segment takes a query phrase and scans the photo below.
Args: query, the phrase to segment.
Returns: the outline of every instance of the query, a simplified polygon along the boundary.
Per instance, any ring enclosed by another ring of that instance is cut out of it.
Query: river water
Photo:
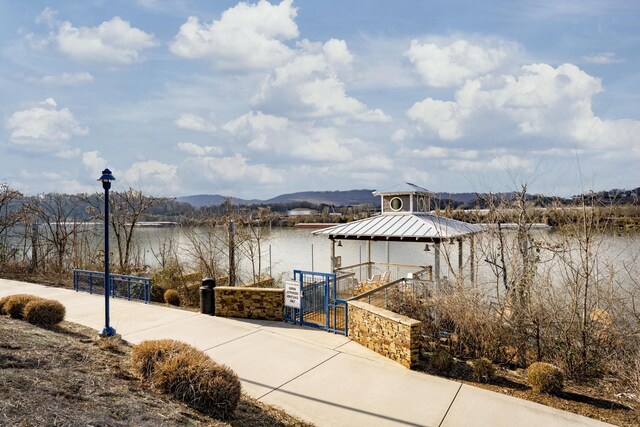
[[[285,228],[275,227],[266,231],[261,246],[263,274],[269,274],[278,279],[288,279],[294,269],[324,272],[331,272],[331,242],[327,237],[312,235],[313,230],[297,228]],[[640,232],[620,233],[612,232],[605,234],[596,240],[597,256],[597,268],[604,270],[611,268],[634,268],[640,249],[639,242]],[[419,266],[434,265],[434,254],[433,245],[429,245],[431,250],[425,251],[425,244],[413,242],[375,242],[371,244],[372,261],[414,265]],[[136,230],[138,246],[145,263],[153,267],[158,264],[153,254],[163,242],[171,241],[176,245],[178,256],[183,262],[189,263],[188,247],[189,241],[183,228],[140,228]],[[491,253],[497,253],[496,239],[488,239],[488,234],[476,237],[475,254],[478,282],[495,283],[497,278],[497,269],[485,260],[491,260]],[[367,241],[341,241],[342,246],[336,246],[336,255],[341,257],[343,266],[356,264],[367,261]],[[441,269],[443,277],[450,277],[459,272],[458,261],[458,245],[442,244]],[[535,241],[545,246],[551,246],[562,240],[565,236],[552,230],[536,230],[532,233]],[[251,277],[251,264],[239,249],[236,256],[240,258],[240,277],[246,280]],[[469,269],[469,245],[467,240],[463,247],[463,274],[468,277]],[[221,258],[227,259],[225,244],[221,239],[217,245]],[[548,261],[553,251],[541,251],[541,261]],[[507,236],[511,243],[505,243],[505,247],[515,242],[515,232],[507,232]],[[220,230],[220,236],[224,235],[224,230]],[[204,233],[205,229],[195,230]]]

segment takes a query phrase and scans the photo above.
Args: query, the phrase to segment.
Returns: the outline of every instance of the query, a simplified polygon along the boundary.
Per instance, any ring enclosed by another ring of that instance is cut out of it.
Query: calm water
[[[269,274],[269,267],[273,276],[277,278],[288,278],[294,269],[309,270],[324,272],[330,272],[331,241],[323,236],[314,236],[310,229],[282,228],[274,228],[267,232],[262,244],[262,272]],[[610,233],[597,241],[598,249],[598,263],[603,270],[610,265],[627,268],[634,265],[640,251],[639,241],[640,233],[635,232],[623,234]],[[433,244],[429,252],[424,251],[425,245],[413,242],[373,242],[372,247],[372,261],[377,262],[385,262],[416,265],[434,265]],[[137,232],[137,240],[146,263],[152,266],[157,263],[153,256],[151,249],[157,250],[158,246],[170,239],[177,243],[179,257],[182,261],[189,262],[189,258],[186,248],[188,241],[182,228],[139,228]],[[343,267],[367,261],[367,242],[342,241],[342,247],[336,247],[336,255],[341,256]],[[478,267],[477,275],[480,282],[495,283],[496,277],[490,265],[484,260],[488,258],[489,244],[485,236],[476,238],[476,260]],[[441,270],[444,277],[449,277],[458,271],[458,245],[442,244]],[[560,236],[551,230],[537,230],[532,233],[535,240],[553,244],[560,240]],[[240,267],[245,280],[251,273],[251,263],[245,259],[241,259]],[[469,271],[469,245],[465,242],[463,250],[463,260],[465,271]],[[224,248],[224,243],[220,242],[219,248]]]

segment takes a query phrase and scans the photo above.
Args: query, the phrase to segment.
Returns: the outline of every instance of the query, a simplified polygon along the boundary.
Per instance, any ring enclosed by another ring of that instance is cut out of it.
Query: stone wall
[[[349,338],[380,354],[409,368],[417,366],[418,362],[420,346],[420,328],[421,322],[399,314],[359,301],[349,301],[348,334]]]
[[[215,306],[215,316],[270,320],[283,320],[284,314],[284,289],[276,289],[245,287],[236,287],[218,286],[214,288]]]

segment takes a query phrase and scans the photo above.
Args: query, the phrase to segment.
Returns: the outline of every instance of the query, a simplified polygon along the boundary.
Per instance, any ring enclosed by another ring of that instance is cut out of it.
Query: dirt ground
[[[524,399],[606,422],[623,427],[640,427],[640,401],[627,398],[614,396],[619,392],[613,382],[609,382],[605,379],[594,380],[588,384],[577,384],[571,381],[565,381],[565,386],[562,392],[556,395],[540,394],[535,392],[528,386],[524,369],[512,370],[497,366],[495,377],[488,384],[475,381],[472,367],[467,363],[456,359],[452,368],[445,377],[458,380],[470,385],[509,395],[517,398]],[[426,362],[421,364],[419,370],[436,375]]]
[[[147,387],[130,373],[130,347],[126,342],[100,348],[95,331],[73,323],[64,322],[57,328],[50,330],[40,328],[23,321],[0,316],[0,426],[163,426],[304,426],[309,425],[277,408],[265,405],[247,396],[243,396],[233,419],[219,420],[207,417],[180,402],[155,392]]]

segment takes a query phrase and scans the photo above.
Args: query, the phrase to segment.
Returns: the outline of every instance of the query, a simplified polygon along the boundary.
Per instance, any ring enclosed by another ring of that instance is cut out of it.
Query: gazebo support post
[[[438,240],[434,245],[434,264],[435,274],[436,288],[439,293],[441,285],[440,268],[440,243]]]
[[[335,273],[335,250],[336,252],[335,245],[335,239],[331,238],[331,272],[334,273]]]
[[[387,239],[386,246],[386,255],[387,271],[388,271],[390,267],[389,268],[390,260],[390,243]]]
[[[372,276],[371,254],[371,240],[367,240],[367,275],[368,273],[367,279],[370,279]]]
[[[462,284],[464,283],[464,279],[463,260],[463,239],[458,239],[458,268],[459,272],[460,282]]]
[[[471,235],[470,238],[470,251],[469,255],[470,265],[470,280],[472,285],[475,285],[475,239],[473,235]]]

